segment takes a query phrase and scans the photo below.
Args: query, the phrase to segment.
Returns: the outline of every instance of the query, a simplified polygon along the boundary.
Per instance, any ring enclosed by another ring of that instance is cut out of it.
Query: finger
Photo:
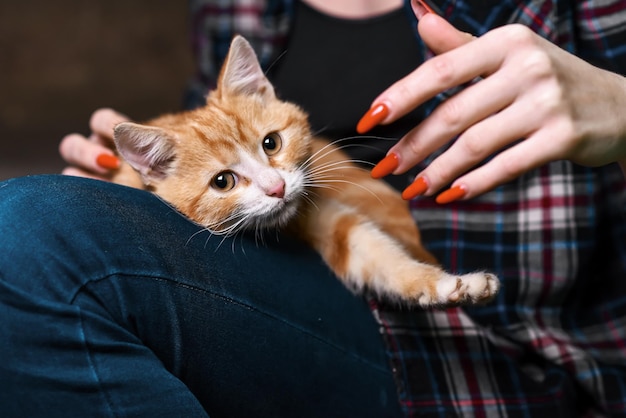
[[[420,36],[427,46],[436,54],[441,54],[466,44],[475,39],[473,35],[458,30],[444,19],[432,13],[428,13],[419,19],[418,28]]]
[[[380,104],[384,104],[387,108],[386,116],[381,122],[385,124],[394,121],[440,93],[468,82],[482,75],[490,74],[500,67],[506,52],[494,36],[484,36],[462,46],[432,58],[424,63],[409,75],[395,83],[378,97],[374,102],[373,108]]]
[[[537,112],[532,113],[532,105],[528,102],[516,102],[500,112],[468,128],[455,142],[450,148],[434,160],[420,175],[426,179],[429,186],[427,194],[432,194],[490,156],[495,154],[520,139],[530,137],[534,132],[534,127],[539,126],[540,117]],[[534,149],[535,156],[544,152],[542,148]]]
[[[447,51],[462,45],[468,42],[472,39],[471,35],[458,31],[444,20],[433,13],[428,13],[424,7],[419,2],[414,0],[412,4],[416,15],[420,21],[418,28],[423,27],[424,35],[431,45],[433,50],[439,53]],[[416,107],[421,100],[425,100],[430,96],[439,93],[432,91],[422,98],[415,96],[414,92],[407,90],[406,95],[408,99],[415,99],[404,104],[409,108],[404,110],[401,109],[393,114],[389,117],[389,109],[390,103],[385,97],[386,91],[374,101],[371,107],[361,119],[357,125],[357,132],[363,134],[387,119],[386,123],[390,123],[400,117],[405,113],[410,110],[412,105]],[[393,89],[401,89],[408,77],[393,85],[387,92],[392,91],[389,95],[393,98]],[[417,80],[416,84],[420,83],[419,68],[415,71]],[[392,110],[395,106],[391,103]]]
[[[90,129],[96,134],[110,141],[113,139],[113,134],[115,126],[119,123],[129,121],[129,118],[109,108],[103,108],[95,111],[90,120]]]
[[[78,168],[74,167],[67,167],[61,171],[63,175],[65,175],[78,177],[89,178],[104,181],[110,181],[108,177],[104,176],[100,176]]]
[[[102,161],[101,155],[106,155],[114,157],[112,151],[108,148],[98,143],[89,141],[88,139],[78,134],[70,134],[63,138],[59,146],[59,151],[64,160],[70,164],[86,171],[95,173],[104,174],[108,173],[111,166],[107,167],[103,167],[98,164],[99,156]]]
[[[111,147],[111,140],[108,138],[106,138],[101,135],[94,133],[92,133],[88,138],[89,141],[106,147],[109,148]]]
[[[398,166],[394,173],[399,174],[408,170],[453,138],[465,131],[471,126],[502,110],[513,102],[517,94],[517,89],[511,87],[512,85],[507,75],[496,74],[491,77],[484,79],[450,98],[435,109],[431,115],[399,141],[389,152],[397,155],[399,162]]]
[[[558,131],[550,129],[538,132],[534,135],[497,155],[490,161],[456,180],[453,185],[462,187],[466,191],[462,199],[470,199],[487,192],[498,186],[515,179],[527,172],[549,163],[563,158],[563,151],[558,142],[552,140],[559,135]]]

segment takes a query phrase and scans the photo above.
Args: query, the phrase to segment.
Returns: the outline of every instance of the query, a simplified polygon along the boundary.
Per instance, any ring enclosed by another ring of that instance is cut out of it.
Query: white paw
[[[493,298],[499,289],[499,279],[493,274],[481,272],[477,272],[459,276],[449,275],[447,274],[437,282],[437,299],[439,304],[458,304],[469,303],[473,304],[486,302]]]

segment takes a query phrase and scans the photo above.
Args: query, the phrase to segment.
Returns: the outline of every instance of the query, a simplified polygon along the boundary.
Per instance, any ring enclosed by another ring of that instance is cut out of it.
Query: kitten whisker
[[[198,235],[204,232],[209,232],[210,235],[211,233],[211,232],[208,228],[204,227],[202,227],[202,228],[193,234],[189,237],[185,244],[185,246],[189,245],[189,244],[193,238],[194,238]]]
[[[215,251],[219,249],[227,239],[232,238],[232,250],[234,254],[234,248],[236,237],[241,230],[240,226],[245,222],[247,216],[243,216],[239,211],[235,211],[225,219],[218,223],[208,224],[205,228],[210,234],[205,243],[205,248],[212,236],[221,236],[222,238],[216,248]],[[224,224],[229,224],[228,226],[224,226]],[[231,223],[232,221],[236,222]]]
[[[333,167],[344,169],[354,169],[358,170],[367,171],[368,170],[360,165],[374,165],[371,163],[363,160],[355,159],[345,159],[347,160],[333,161],[314,167],[307,171],[310,173],[315,173],[326,168]]]
[[[345,141],[357,139],[375,139],[391,141],[397,141],[397,138],[393,138],[374,136],[351,136],[338,139],[328,143],[319,150],[314,153],[300,165],[305,168],[321,158],[328,156],[332,152],[350,147],[361,147],[379,150],[371,145],[361,144],[346,144],[339,146],[336,145]],[[373,165],[371,162],[363,161],[357,161],[367,165]]]
[[[256,222],[255,229],[255,244],[258,248],[260,242],[262,246],[263,244],[264,246],[264,232],[260,223]]]
[[[285,49],[282,53],[277,56],[274,60],[267,68],[264,72],[264,75],[267,76],[267,75],[278,62],[287,54],[288,50],[289,49]]]
[[[235,246],[237,238],[239,234],[237,233],[232,237],[231,250],[232,254],[236,254],[236,251]],[[243,251],[243,240],[241,240],[241,247]],[[245,251],[244,252],[245,254]]]
[[[301,195],[304,200],[306,200],[310,205],[314,206],[319,212],[320,208],[319,207],[312,198],[308,195],[310,193],[304,193]],[[314,194],[316,193],[312,193],[310,194]]]
[[[300,169],[306,170],[313,164],[318,160],[323,157],[328,155],[328,153],[333,152],[332,145],[331,143],[326,143],[322,148],[317,151],[313,153],[305,160],[298,165]],[[324,155],[320,153],[325,152]],[[327,149],[331,148],[330,151]]]
[[[312,176],[316,176],[319,174],[324,174],[335,171],[342,171],[353,170],[368,171],[360,167],[352,165],[346,165],[346,162],[337,162],[333,163],[318,167],[315,169],[310,171],[309,174]]]
[[[379,149],[371,145],[363,144],[357,144],[353,143],[351,144],[344,144],[340,146],[338,146],[332,151],[344,150],[350,148],[361,148],[370,149],[376,151],[381,151]],[[374,164],[368,161],[360,161],[368,165],[374,165]]]
[[[244,254],[242,255],[247,255],[246,250],[245,252],[244,241],[242,238],[240,241],[241,242],[240,246],[241,248],[241,252]]]
[[[251,216],[243,216],[239,213],[230,216],[233,218],[240,217],[237,221],[221,230],[217,231],[212,231],[214,236],[215,235],[223,237],[220,242],[216,248],[216,252],[220,248],[227,239],[232,238],[231,246],[231,250],[234,255],[234,247],[236,240],[237,235],[245,228],[245,226],[240,228],[240,226],[245,225],[246,220]]]
[[[325,144],[324,146],[309,156],[310,157],[299,165],[304,168],[308,168],[312,164],[322,158],[338,150],[343,148],[336,145],[342,142],[353,139],[357,138],[359,137],[345,137]],[[353,146],[360,146],[357,144],[347,144],[342,147]]]
[[[329,186],[331,185],[325,184],[311,184],[306,186],[310,187],[314,187],[320,189],[326,189],[335,191],[340,192],[341,190],[340,188]]]
[[[212,224],[206,225],[206,228],[214,235],[224,235],[229,236],[232,231],[239,225],[243,222],[245,218],[238,211],[231,214],[226,218]]]
[[[374,192],[368,188],[358,183],[346,180],[336,179],[332,179],[328,180],[321,180],[305,184],[309,187],[325,188],[333,190],[341,190],[337,189],[328,186],[329,183],[336,183],[347,184],[355,186],[367,192],[377,199],[381,204],[384,203],[380,197]]]
[[[384,141],[394,141],[396,142],[400,139],[396,137],[388,137],[372,135],[358,135],[354,136],[351,136],[346,138],[353,139],[372,139]]]

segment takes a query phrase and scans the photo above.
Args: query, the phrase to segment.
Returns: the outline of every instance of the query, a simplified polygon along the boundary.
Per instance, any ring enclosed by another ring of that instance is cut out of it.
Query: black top
[[[309,113],[313,132],[333,140],[357,135],[355,129],[358,120],[369,108],[371,103],[382,91],[420,65],[418,43],[403,8],[378,17],[359,20],[335,18],[320,12],[302,2],[297,2],[295,20],[285,54],[268,70],[268,76],[274,85],[280,98],[299,104]],[[377,163],[396,141],[360,137],[348,142],[359,146],[346,149],[354,158]],[[421,120],[421,111],[416,111],[389,126],[375,128],[366,135],[398,139]],[[406,187],[406,176],[399,179],[389,178],[399,187]]]

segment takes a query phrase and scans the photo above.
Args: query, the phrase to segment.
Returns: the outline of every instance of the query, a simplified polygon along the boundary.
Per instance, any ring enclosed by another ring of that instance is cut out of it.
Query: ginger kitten
[[[369,290],[384,298],[426,306],[488,301],[498,290],[499,283],[495,275],[479,272],[463,275],[448,274],[438,267],[433,257],[421,244],[418,230],[405,202],[396,191],[381,181],[372,179],[367,172],[351,163],[349,157],[335,145],[311,135],[306,114],[296,105],[278,100],[268,79],[264,76],[253,50],[243,37],[235,37],[220,75],[217,89],[209,94],[206,106],[192,111],[162,116],[145,124],[121,123],[115,129],[115,142],[119,153],[142,177],[129,183],[136,187],[148,187],[188,217],[216,234],[231,235],[245,229],[286,228],[320,253],[326,262],[347,287],[358,292]],[[129,184],[128,166],[115,178],[115,182]]]

